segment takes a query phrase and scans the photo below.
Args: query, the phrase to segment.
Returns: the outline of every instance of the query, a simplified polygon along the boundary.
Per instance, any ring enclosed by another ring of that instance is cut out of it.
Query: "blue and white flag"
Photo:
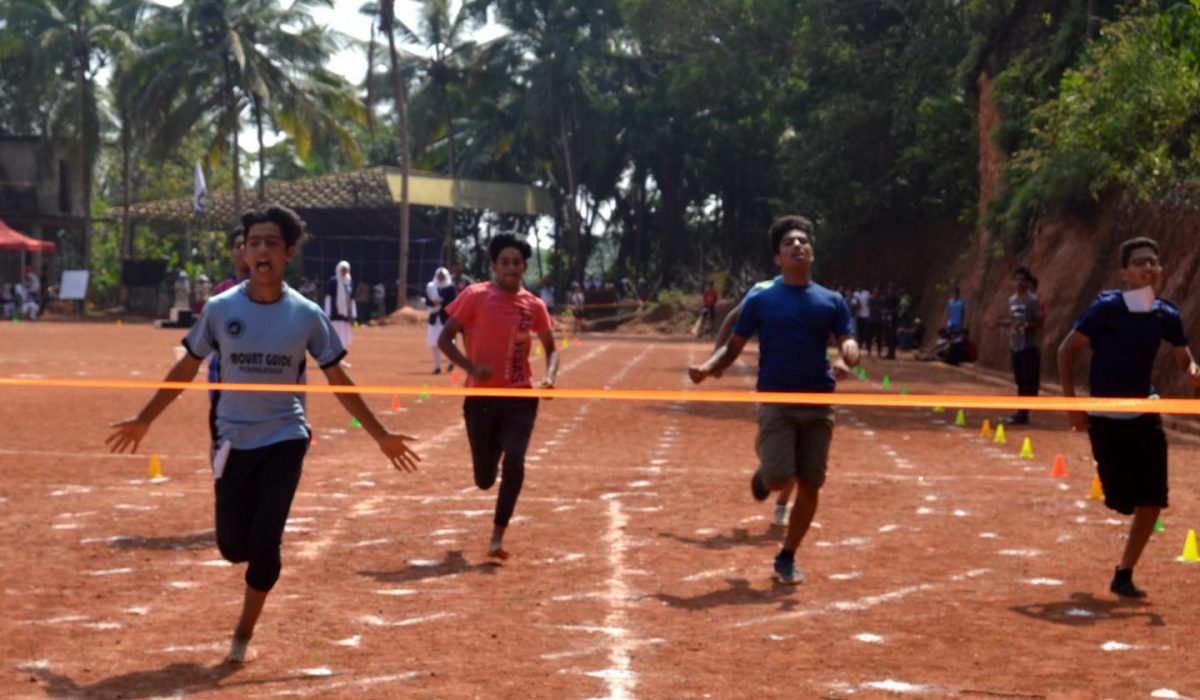
[[[208,194],[205,179],[199,161],[195,163],[194,187],[194,213],[198,216],[206,216],[206,212],[203,199]]]

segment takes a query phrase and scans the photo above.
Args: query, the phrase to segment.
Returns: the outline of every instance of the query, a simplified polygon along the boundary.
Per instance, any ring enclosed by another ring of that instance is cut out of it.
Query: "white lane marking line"
[[[90,619],[89,617],[80,615],[69,615],[64,616],[39,620],[29,620],[21,621],[17,624],[24,626],[35,625],[44,625],[59,624],[84,621]]]
[[[403,619],[401,620],[387,620],[381,617],[373,615],[368,615],[361,618],[362,622],[372,626],[385,627],[400,627],[409,626],[451,617],[456,617],[458,613],[444,612],[429,615]]]
[[[421,672],[412,671],[403,673],[333,682],[316,685],[308,685],[301,689],[280,690],[271,694],[275,696],[308,696],[325,694],[329,691],[345,688],[366,688],[370,686],[392,683],[404,682],[425,675]]]
[[[132,573],[134,569],[126,567],[120,568],[102,570],[97,570],[88,572],[89,575],[94,576],[99,576],[122,575]]]
[[[1039,556],[1043,553],[1040,550],[1028,548],[1016,548],[1014,549],[1008,549],[998,550],[997,554],[1004,556],[1009,556],[1030,558]]]
[[[921,584],[901,588],[875,595],[866,596],[850,601],[834,601],[804,609],[790,611],[785,613],[774,614],[755,617],[729,624],[728,628],[737,629],[767,623],[772,623],[851,611],[863,611],[883,604],[897,601],[918,593],[941,589],[943,584]],[[985,569],[974,569],[951,577],[950,580],[955,581],[982,576],[991,570]]]
[[[213,643],[190,645],[174,645],[163,648],[151,653],[194,653],[223,651],[227,649],[227,643],[214,642]]]
[[[610,572],[607,586],[609,595],[608,610],[605,616],[604,627],[614,632],[609,635],[609,668],[590,675],[604,680],[608,690],[608,699],[632,698],[638,675],[631,669],[631,654],[634,644],[629,631],[624,628],[627,622],[626,608],[630,606],[628,598],[631,592],[626,580],[625,555],[628,545],[625,535],[628,519],[622,510],[622,503],[611,499],[608,503],[608,527],[605,538],[608,549],[608,561]]]

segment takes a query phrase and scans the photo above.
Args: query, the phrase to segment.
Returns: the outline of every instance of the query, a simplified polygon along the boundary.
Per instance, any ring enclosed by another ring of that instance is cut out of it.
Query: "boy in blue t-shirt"
[[[718,331],[713,350],[715,352],[727,343],[740,316],[742,306],[752,297],[774,285],[782,282],[782,275],[774,278],[757,283],[747,292],[739,304],[728,312]],[[783,527],[787,525],[789,516],[788,505],[795,483],[793,479],[777,491],[774,509],[774,526]],[[722,373],[713,372],[709,375],[719,379]]]
[[[836,377],[845,377],[860,358],[849,309],[842,295],[812,282],[813,226],[805,217],[789,216],[777,220],[769,230],[774,258],[782,273],[782,282],[765,288],[743,302],[731,338],[703,364],[689,368],[689,376],[695,384],[720,373],[734,362],[751,336],[759,333],[760,361],[757,389],[761,392],[834,392]],[[761,465],[750,480],[755,500],[765,501],[771,490],[778,490],[795,478],[798,488],[783,546],[773,567],[778,581],[796,585],[805,579],[795,564],[795,554],[815,515],[820,489],[824,482],[834,422],[832,407],[765,403],[760,406],[757,445]],[[827,356],[827,342],[832,335],[839,343],[840,357],[831,363]]]
[[[1058,363],[1064,396],[1075,396],[1075,357],[1090,344],[1092,351],[1089,385],[1092,397],[1145,398],[1156,395],[1150,378],[1159,346],[1164,340],[1173,347],[1176,361],[1192,386],[1200,386],[1200,371],[1188,346],[1179,309],[1173,304],[1155,295],[1162,273],[1157,242],[1148,238],[1134,238],[1120,244],[1121,276],[1128,291],[1103,291],[1076,322],[1058,350]],[[1069,417],[1073,430],[1088,432],[1107,507],[1134,518],[1124,552],[1109,589],[1120,596],[1143,597],[1147,594],[1132,583],[1132,571],[1151,535],[1161,510],[1168,505],[1167,443],[1159,414],[1097,413],[1070,412]]]
[[[166,375],[165,382],[190,382],[209,353],[220,352],[220,382],[226,386],[215,411],[219,446],[214,455],[217,545],[223,557],[234,563],[247,562],[243,607],[226,660],[232,663],[246,662],[249,642],[269,591],[277,582],[281,567],[280,544],[311,434],[306,418],[303,393],[237,391],[232,386],[241,383],[305,384],[306,353],[313,355],[331,385],[354,385],[340,363],[346,352],[320,307],[283,284],[284,271],[303,237],[303,221],[291,210],[277,205],[245,212],[240,219],[246,233],[244,255],[250,278],[233,289],[210,300],[183,342],[187,352]],[[406,443],[414,438],[386,430],[357,394],[337,393],[338,401],[358,420],[397,469],[414,470],[419,459]],[[113,452],[135,451],[154,420],[183,390],[160,389],[136,417],[118,422],[107,441]]]

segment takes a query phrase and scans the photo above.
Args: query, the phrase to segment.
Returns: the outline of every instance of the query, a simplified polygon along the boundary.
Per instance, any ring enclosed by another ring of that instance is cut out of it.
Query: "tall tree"
[[[423,0],[418,26],[415,30],[401,21],[396,22],[405,41],[425,48],[429,55],[417,59],[426,82],[426,87],[434,93],[442,115],[446,148],[446,171],[453,181],[457,176],[455,153],[457,142],[455,127],[454,91],[465,82],[471,72],[476,44],[469,36],[486,18],[486,11],[466,3],[460,4],[458,11],[451,13],[451,0]],[[447,212],[445,238],[445,257],[448,264],[454,263],[456,210],[452,203]]]
[[[394,98],[396,103],[401,151],[402,181],[401,189],[400,240],[398,288],[398,305],[404,306],[408,297],[408,273],[410,226],[409,182],[411,166],[411,153],[409,143],[409,129],[407,107],[407,91],[400,69],[400,57],[397,51],[395,39],[397,28],[394,0],[380,0],[381,28],[387,36]]]
[[[588,84],[588,70],[605,56],[614,30],[620,21],[615,0],[600,0],[585,4],[564,0],[494,0],[499,18],[511,31],[507,41],[515,53],[526,58],[514,78],[524,89],[521,106],[524,138],[536,139],[544,145],[540,161],[549,164],[543,175],[553,185],[560,207],[571,277],[581,279],[586,261],[581,255],[582,230],[577,202],[579,178],[578,129],[581,119],[593,106],[593,95]]]
[[[94,2],[90,0],[17,0],[8,9],[5,31],[12,37],[19,37],[17,44],[30,53],[35,74],[58,73],[70,88],[62,105],[69,107],[75,118],[73,137],[77,146],[79,177],[82,200],[82,259],[86,269],[91,265],[92,208],[94,167],[99,153],[101,112],[96,82],[97,74],[110,62],[112,49],[132,44],[128,33],[114,22],[115,13],[129,3]]]
[[[329,130],[338,136],[338,141],[357,158],[360,153],[355,139],[341,120],[364,121],[365,112],[347,83],[325,69],[324,64],[344,38],[315,24],[310,11],[314,7],[332,7],[332,0],[296,0],[284,8],[278,1],[190,0],[175,8],[160,8],[156,21],[165,27],[163,41],[140,54],[138,62],[156,67],[155,76],[142,93],[138,108],[156,125],[154,145],[160,156],[170,152],[197,123],[205,123],[212,135],[209,148],[210,166],[230,153],[234,171],[233,190],[235,209],[241,209],[240,145],[241,113],[250,107],[260,135],[266,118],[296,141],[297,154],[307,158],[315,131]],[[260,156],[260,181],[265,177],[264,159]]]

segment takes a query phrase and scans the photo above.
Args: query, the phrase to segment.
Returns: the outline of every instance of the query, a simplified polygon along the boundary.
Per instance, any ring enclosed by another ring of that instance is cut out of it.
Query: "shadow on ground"
[[[1071,626],[1088,626],[1111,620],[1132,620],[1136,618],[1145,618],[1149,626],[1166,626],[1161,615],[1150,610],[1152,604],[1143,600],[1133,599],[1098,599],[1093,594],[1085,592],[1074,592],[1067,600],[1010,607],[1012,611],[1040,621]]]
[[[494,575],[502,566],[497,562],[471,563],[467,561],[461,550],[446,551],[443,560],[433,565],[411,565],[395,571],[358,571],[359,575],[369,577],[383,583],[405,583],[473,572],[489,575]]]

